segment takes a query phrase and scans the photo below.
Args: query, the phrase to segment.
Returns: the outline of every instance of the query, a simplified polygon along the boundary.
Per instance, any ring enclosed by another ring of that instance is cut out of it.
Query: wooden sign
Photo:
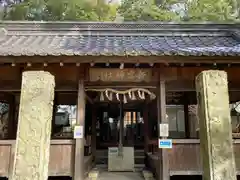
[[[137,69],[132,68],[127,69],[109,68],[93,68],[89,70],[89,75],[90,81],[94,82],[94,81],[113,82],[150,82],[152,78],[152,69],[145,69],[135,68]]]

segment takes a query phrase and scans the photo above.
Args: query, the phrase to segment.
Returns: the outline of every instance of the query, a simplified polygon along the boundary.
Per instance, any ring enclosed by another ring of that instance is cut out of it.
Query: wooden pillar
[[[145,103],[145,107],[143,111],[144,128],[144,150],[146,154],[148,153],[149,149],[149,120],[148,115],[149,111],[148,106],[150,104]]]
[[[56,128],[55,123],[55,119],[57,111],[58,102],[57,101],[57,93],[55,93],[54,101],[53,106],[53,112],[52,123],[52,127],[51,136],[53,139],[55,132],[55,128],[56,130],[55,126]]]
[[[203,161],[203,180],[236,180],[236,169],[235,162],[233,145],[232,140],[232,130],[229,103],[228,85],[226,72],[222,71],[214,70],[210,70],[208,71],[204,71],[196,77],[196,85],[197,97],[199,108],[198,114],[200,121],[200,145],[201,153]]]
[[[124,125],[124,119],[123,104],[121,100],[120,105],[120,116],[119,120],[120,119],[119,134],[119,155],[121,155],[122,157],[123,153],[123,143],[124,139],[123,141],[124,133],[123,135]]]
[[[131,118],[131,146],[134,147],[135,140],[134,139],[134,129],[132,128],[134,128],[133,124],[133,120],[134,116],[133,115],[134,111],[133,110],[130,114]]]
[[[92,129],[91,145],[91,149],[94,161],[95,163],[96,157],[96,132],[97,134],[96,129],[96,122],[97,118],[96,113],[96,109],[95,105],[92,105],[92,126],[91,131]]]
[[[160,75],[159,82],[159,88],[158,105],[158,137],[160,133],[159,124],[162,123],[168,124],[168,121],[166,117],[166,97],[165,82],[164,77]],[[169,168],[169,164],[168,153],[166,149],[159,149],[159,178],[157,179],[162,180],[170,180]],[[160,136],[159,138],[161,138]]]
[[[190,131],[189,116],[189,112],[188,107],[189,103],[189,99],[186,92],[185,94],[184,92],[184,111],[185,125],[185,138],[190,138]]]
[[[74,180],[83,180],[85,179],[84,156],[84,136],[83,134],[83,138],[77,138],[75,141],[75,158],[74,175]],[[82,133],[84,133],[85,119],[85,95],[84,84],[84,80],[82,79],[80,79],[78,83],[78,89],[77,108],[77,115],[76,126],[81,126],[83,131]]]

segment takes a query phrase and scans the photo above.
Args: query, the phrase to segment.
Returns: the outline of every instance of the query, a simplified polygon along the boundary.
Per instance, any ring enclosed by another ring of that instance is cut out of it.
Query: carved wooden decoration
[[[94,81],[113,82],[150,82],[152,78],[152,70],[150,69],[138,69],[140,68],[132,69],[120,69],[116,68],[112,69],[102,68],[93,68],[89,70],[89,75],[90,81],[94,82]]]

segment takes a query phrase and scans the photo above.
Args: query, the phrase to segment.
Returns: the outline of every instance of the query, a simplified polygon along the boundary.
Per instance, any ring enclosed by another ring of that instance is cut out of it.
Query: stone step
[[[134,150],[134,156],[144,156],[144,150]]]
[[[144,169],[142,172],[142,174],[145,180],[154,180],[154,177],[152,172],[148,170]]]
[[[99,176],[99,170],[96,168],[95,168],[91,170],[88,175],[88,180],[97,180]]]
[[[144,158],[136,158],[138,159],[135,158],[134,160],[135,164],[144,164]]]
[[[145,156],[144,155],[140,155],[136,156],[135,154],[134,158],[136,159],[140,159],[143,158],[144,160]],[[101,155],[97,156],[97,158],[103,159],[108,158],[108,155]]]
[[[95,166],[97,170],[98,168],[99,172],[100,170],[103,171],[107,171],[108,169],[108,165],[106,164],[98,164]],[[143,164],[135,164],[135,172],[142,172],[145,167],[145,165]]]

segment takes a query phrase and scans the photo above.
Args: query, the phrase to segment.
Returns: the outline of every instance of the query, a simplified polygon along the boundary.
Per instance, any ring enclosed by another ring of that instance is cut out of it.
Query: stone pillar
[[[55,83],[54,76],[47,72],[41,71],[30,71],[26,72],[23,72],[19,113],[17,136],[13,166],[13,168],[10,174],[10,180],[48,180],[48,169],[50,149],[51,122],[52,118],[53,107],[54,91]]]
[[[203,161],[203,180],[236,180],[236,171],[235,162],[232,139],[232,134],[230,113],[229,106],[228,85],[226,72],[222,71],[214,70],[210,70],[208,71],[204,71],[196,77],[196,86],[197,96],[199,108],[198,112],[200,127],[200,140],[201,154]]]

